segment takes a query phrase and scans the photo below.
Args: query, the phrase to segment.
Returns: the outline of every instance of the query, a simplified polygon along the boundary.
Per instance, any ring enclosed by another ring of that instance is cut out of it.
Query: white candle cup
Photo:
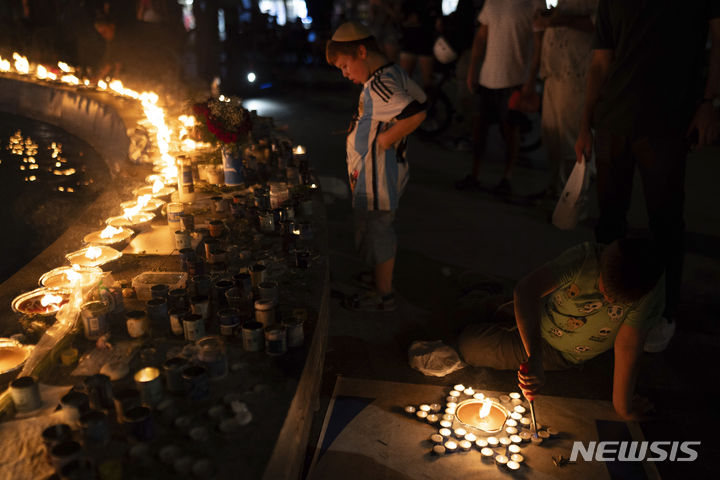
[[[456,408],[458,404],[456,402],[452,401],[451,402],[447,402],[446,405],[447,408]]]
[[[512,399],[521,399],[522,397],[520,393],[516,392],[512,392],[507,395]]]
[[[454,415],[452,414],[443,414],[442,417],[443,420],[446,420],[452,422],[454,419]]]
[[[508,448],[507,449],[510,454],[518,454],[521,450],[520,446],[515,444],[508,446]]]
[[[438,445],[443,443],[444,442],[444,438],[442,435],[435,433],[437,434],[432,434],[430,437],[430,441],[434,444]]]
[[[432,403],[434,404],[430,404],[430,409],[433,413],[437,413],[441,411],[442,407],[441,404],[437,403]]]
[[[519,435],[515,434],[509,437],[512,443],[515,444],[519,444],[523,441],[522,439]]]
[[[457,451],[458,445],[454,440],[449,440],[445,442],[444,446],[446,450],[447,453],[451,453]]]
[[[454,397],[456,399],[455,401],[456,403],[461,395],[461,393],[462,392],[453,390],[454,391],[451,391],[449,395],[450,397]]]
[[[512,442],[509,437],[504,437],[506,436],[499,438],[499,443],[504,447],[505,447],[509,446]]]
[[[445,413],[451,415],[455,415],[456,411],[456,408],[454,407],[449,407],[445,409]]]
[[[477,436],[473,433],[467,433],[464,437],[464,439],[472,443],[473,443],[477,440]]]
[[[531,436],[532,436],[530,432],[526,431],[522,431],[517,435],[523,440],[521,441],[526,442],[530,441]]]
[[[419,410],[426,412],[430,412],[431,408],[430,409],[430,405],[426,404],[422,404],[419,406]]]
[[[475,443],[478,448],[482,450],[484,448],[488,447],[488,443],[487,440],[480,438],[478,438],[475,442]]]
[[[467,434],[467,431],[463,428],[458,428],[454,430],[454,434],[456,438],[461,439]]]
[[[516,428],[518,426],[517,421],[511,418],[507,420],[506,421],[506,426],[509,427],[514,427]]]
[[[505,429],[506,433],[511,436],[513,435],[517,435],[518,431],[519,430],[515,427],[511,426]]]
[[[422,410],[418,410],[416,413],[416,417],[421,420],[425,420],[427,418],[428,414],[427,412]]]
[[[426,421],[431,424],[434,424],[438,422],[439,420],[439,416],[436,414],[428,414],[426,418]]]
[[[462,384],[456,384],[453,388],[453,390],[460,392],[460,391],[464,391],[466,387]]]
[[[473,388],[467,387],[463,392],[464,394],[469,396],[473,396],[475,392]]]
[[[538,436],[543,439],[547,439],[550,438],[550,433],[545,430],[541,430],[537,432],[537,434]]]
[[[414,415],[416,411],[416,407],[409,405],[403,408],[406,414],[410,416]]]
[[[506,467],[511,471],[515,471],[519,470],[520,466],[521,465],[517,462],[511,460],[507,462]]]
[[[452,422],[447,420],[441,420],[439,424],[441,428],[451,428],[452,426]]]
[[[472,446],[472,442],[462,439],[464,440],[459,441],[458,444],[461,450],[465,452],[470,451],[470,450]]]
[[[498,466],[502,467],[506,465],[507,464],[509,460],[508,459],[505,455],[496,455],[495,458],[495,462]]]
[[[448,428],[442,428],[437,432],[441,435],[446,438],[450,437],[452,435],[452,431]]]
[[[480,392],[476,392],[473,396],[473,398],[479,400],[483,400],[485,397],[484,393]]]
[[[556,429],[551,427],[547,427],[546,430],[551,437],[554,437],[559,435],[559,431]]]
[[[515,453],[510,456],[510,460],[519,464],[524,462],[524,456],[518,453]]]
[[[523,418],[521,414],[516,412],[512,412],[510,415],[511,419],[516,420],[514,421],[519,421]]]
[[[543,440],[542,438],[538,436],[533,435],[532,434],[531,439],[532,444],[537,445],[538,445],[542,444]]]
[[[493,436],[487,438],[488,445],[492,448],[494,448],[498,446],[499,442],[498,438]]]
[[[525,414],[526,412],[526,408],[521,405],[517,405],[513,407],[514,412],[521,414]]]
[[[481,452],[483,461],[488,462],[492,461],[494,455],[494,451],[491,448],[485,447],[481,449]]]
[[[524,417],[520,419],[520,423],[522,427],[526,428],[530,428],[532,423],[530,419],[525,417]]]
[[[446,404],[449,403],[455,403],[457,399],[457,397],[447,396],[445,400]]]
[[[441,456],[445,454],[446,452],[446,450],[444,446],[442,445],[435,445],[432,450],[432,452],[434,455]]]
[[[506,404],[510,403],[511,398],[507,395],[501,395],[499,398],[501,402],[501,403]]]

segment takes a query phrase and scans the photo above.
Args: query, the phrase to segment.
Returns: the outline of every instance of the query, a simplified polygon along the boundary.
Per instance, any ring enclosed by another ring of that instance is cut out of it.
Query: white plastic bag
[[[558,228],[562,230],[571,230],[577,225],[580,215],[585,205],[584,191],[587,190],[589,177],[587,161],[583,155],[582,163],[575,163],[567,182],[561,194],[552,216],[552,223]]]
[[[439,341],[416,341],[411,344],[408,354],[410,366],[427,376],[431,376],[442,377],[466,366],[460,359],[459,356],[455,350],[449,346],[438,340]]]

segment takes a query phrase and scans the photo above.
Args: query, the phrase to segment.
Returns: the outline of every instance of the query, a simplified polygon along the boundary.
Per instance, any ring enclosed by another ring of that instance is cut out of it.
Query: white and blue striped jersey
[[[377,134],[390,128],[397,120],[409,117],[423,110],[426,96],[420,87],[397,65],[390,63],[376,70],[364,84],[359,100],[358,114],[350,128],[346,143],[348,172],[354,208],[366,210],[395,210],[408,179],[408,164],[406,158],[407,138],[403,138],[388,150],[384,150],[375,143]]]

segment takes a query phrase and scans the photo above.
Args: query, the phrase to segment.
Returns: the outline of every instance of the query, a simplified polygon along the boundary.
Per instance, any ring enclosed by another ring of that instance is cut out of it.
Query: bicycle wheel
[[[420,135],[428,137],[438,135],[448,128],[452,122],[454,113],[454,109],[450,100],[443,92],[439,92],[432,97],[428,99],[426,111],[427,116],[423,123],[418,127],[417,131]]]

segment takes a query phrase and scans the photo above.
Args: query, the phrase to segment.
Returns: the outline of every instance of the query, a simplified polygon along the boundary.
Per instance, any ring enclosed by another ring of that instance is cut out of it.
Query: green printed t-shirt
[[[599,260],[604,246],[587,242],[568,250],[556,259],[546,264],[559,280],[558,288],[542,299],[541,335],[552,347],[561,352],[564,358],[573,363],[581,363],[611,349],[620,326],[624,324],[643,330],[651,329],[661,317],[664,307],[664,276],[659,280],[657,285],[643,298],[633,303],[607,303],[597,285],[599,274]]]

